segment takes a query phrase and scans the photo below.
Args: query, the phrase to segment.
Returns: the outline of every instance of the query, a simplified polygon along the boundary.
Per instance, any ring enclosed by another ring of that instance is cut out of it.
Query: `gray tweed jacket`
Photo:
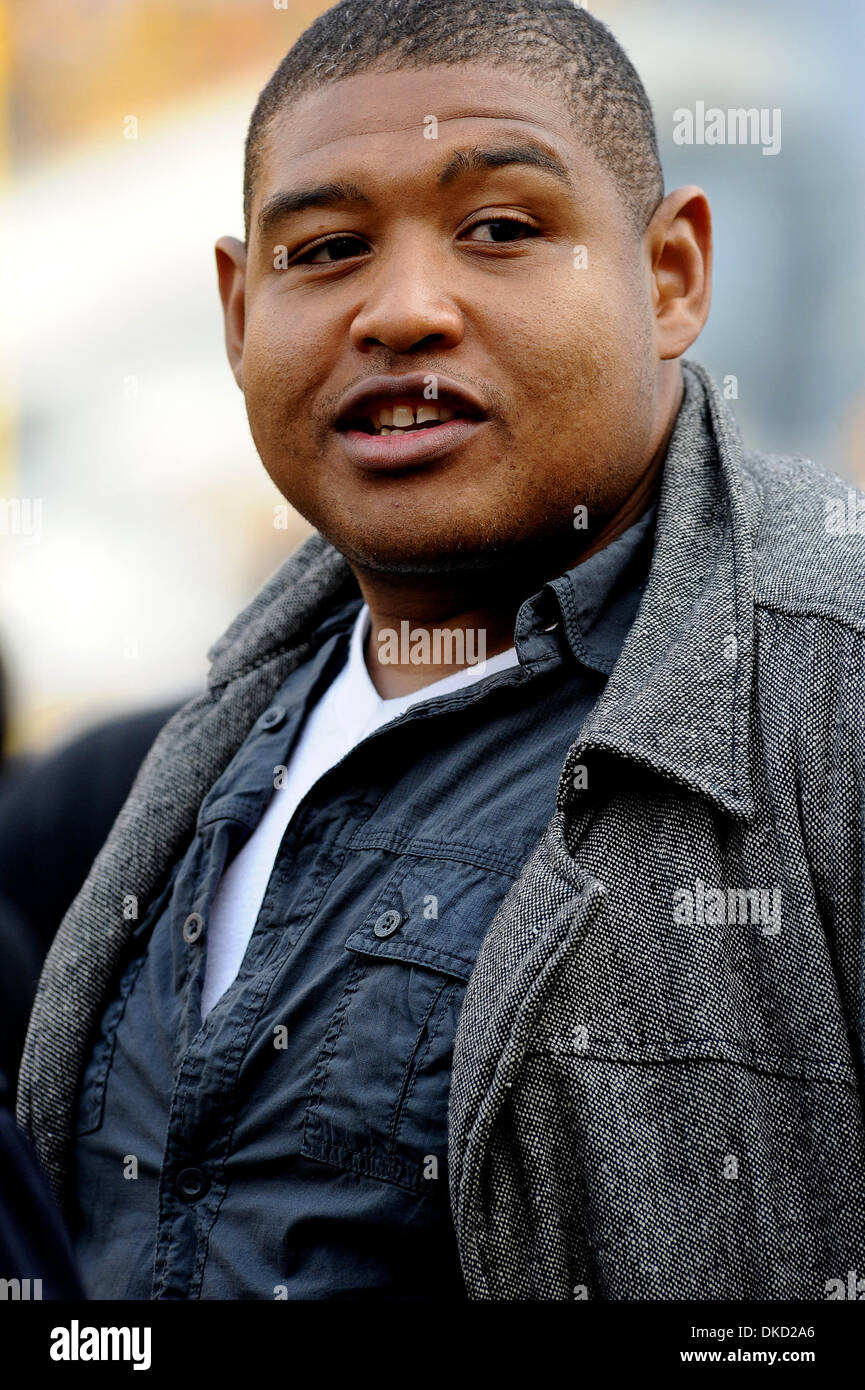
[[[685,395],[662,476],[655,557],[639,613],[602,697],[575,739],[562,769],[554,817],[486,934],[466,995],[455,1044],[449,1119],[449,1176],[453,1216],[468,1295],[480,1299],[816,1299],[844,1297],[865,1270],[865,1165],[863,1019],[865,956],[865,785],[865,505],[842,481],[806,461],[744,453],[735,423],[703,367],[685,363]],[[142,912],[192,835],[199,804],[287,675],[307,655],[313,627],[356,585],[344,560],[318,535],[283,565],[212,649],[207,688],[174,716],[156,740],[105,845],[57,934],[41,976],[21,1069],[18,1114],[62,1203],[69,1195],[76,1102],[90,1039],[114,986],[119,955],[132,925],[123,916],[124,895],[135,894]]]

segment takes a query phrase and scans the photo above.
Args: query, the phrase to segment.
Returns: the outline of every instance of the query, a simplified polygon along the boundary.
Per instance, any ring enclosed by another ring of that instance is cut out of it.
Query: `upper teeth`
[[[393,429],[404,429],[416,424],[422,424],[433,420],[443,422],[451,420],[454,413],[450,408],[433,403],[425,403],[415,408],[404,405],[385,407],[371,411],[371,417],[374,428],[378,431],[389,432]]]

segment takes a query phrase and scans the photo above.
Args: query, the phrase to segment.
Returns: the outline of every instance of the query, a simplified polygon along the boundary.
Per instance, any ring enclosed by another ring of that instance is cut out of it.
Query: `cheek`
[[[644,379],[646,357],[652,343],[646,332],[647,317],[644,286],[635,282],[633,268],[603,264],[592,254],[585,269],[567,267],[539,292],[516,300],[511,294],[501,300],[496,331],[496,365],[517,387],[513,399],[519,402],[519,421],[532,424],[555,413],[560,422],[565,414],[581,421],[581,429],[599,422],[608,404],[618,403],[618,418],[634,387]]]
[[[309,402],[315,399],[316,384],[321,374],[319,355],[320,336],[306,334],[297,320],[279,312],[279,305],[264,304],[246,317],[242,365],[244,390],[249,418],[262,428],[272,425],[284,429],[287,424],[301,424],[310,419]]]

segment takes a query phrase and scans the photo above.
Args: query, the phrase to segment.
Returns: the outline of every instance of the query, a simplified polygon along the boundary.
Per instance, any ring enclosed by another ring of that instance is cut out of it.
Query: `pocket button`
[[[380,938],[387,938],[399,929],[403,921],[402,915],[394,909],[390,909],[381,914],[374,924],[374,934]]]

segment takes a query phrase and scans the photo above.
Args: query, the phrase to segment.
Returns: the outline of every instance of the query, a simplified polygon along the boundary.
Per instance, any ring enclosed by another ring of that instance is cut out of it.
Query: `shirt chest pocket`
[[[483,938],[513,880],[509,876],[475,865],[407,857],[391,875],[363,922],[347,937],[344,948],[354,956],[347,984],[316,1062],[304,1123],[302,1154],[331,1165],[420,1191],[446,1177],[447,1115],[454,1038],[466,986]]]

